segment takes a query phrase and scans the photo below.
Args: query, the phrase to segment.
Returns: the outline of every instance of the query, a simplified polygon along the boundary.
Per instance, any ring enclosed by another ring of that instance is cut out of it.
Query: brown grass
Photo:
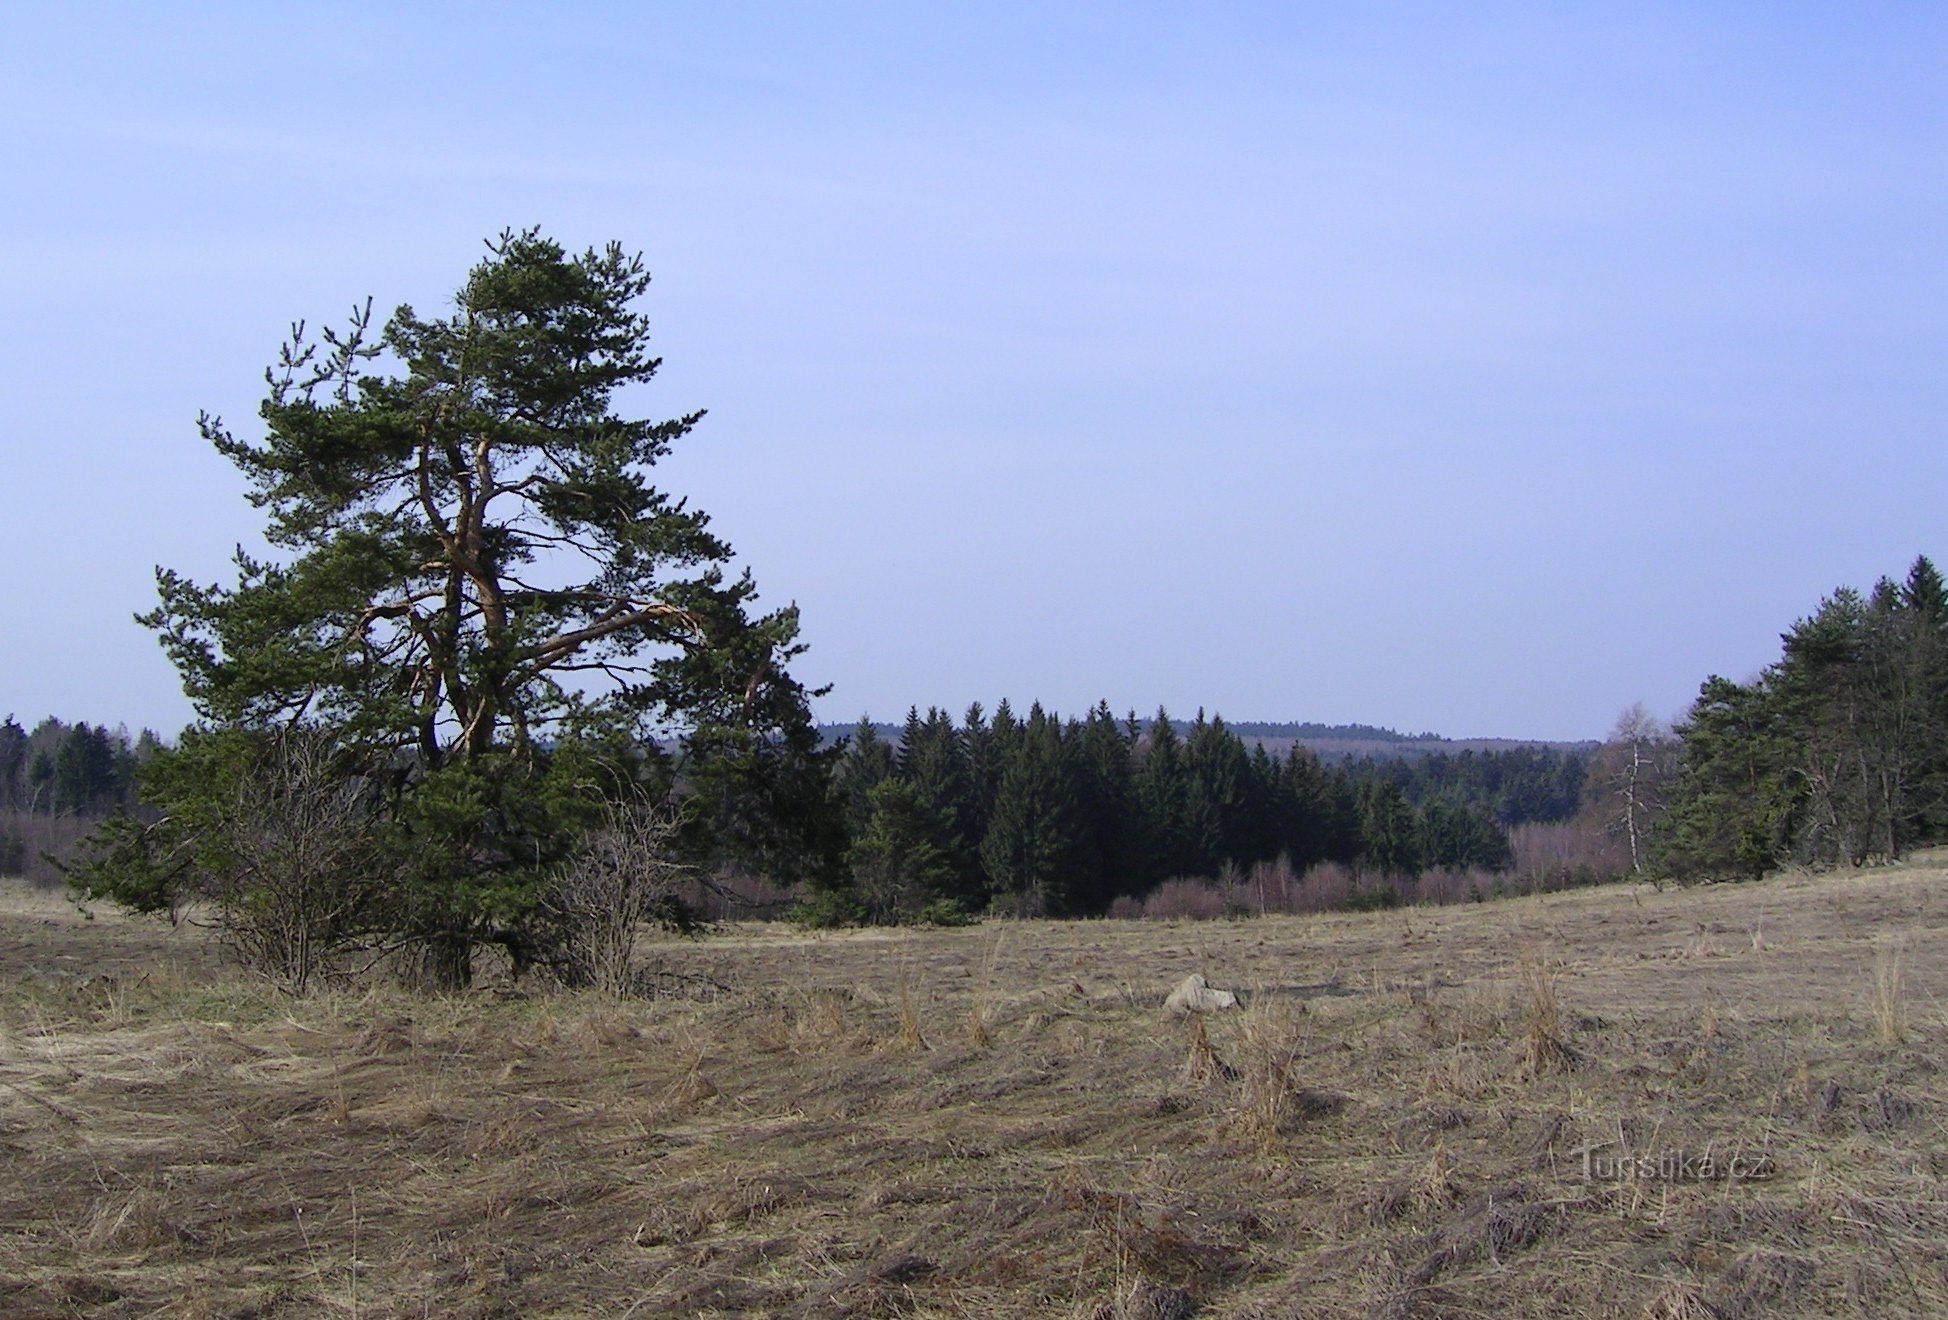
[[[1221,922],[998,922],[967,931],[816,933],[753,925],[702,941],[649,940],[648,967],[730,985],[731,994],[625,1002],[494,985],[466,998],[416,999],[378,988],[294,1002],[247,983],[215,963],[199,932],[80,913],[55,898],[0,893],[0,1315],[73,1316],[1173,1316],[1864,1316],[1948,1311],[1948,1202],[1939,1179],[1948,1036],[1932,994],[1948,957],[1948,875],[1927,864],[1683,892],[1612,886],[1463,906]],[[1242,1009],[1182,1023],[1159,1012],[1167,989],[1193,971],[1243,996]],[[1710,1157],[1709,1176],[1658,1167],[1677,1157]]]
[[[1884,945],[1876,951],[1874,970],[1874,988],[1871,1006],[1876,1038],[1882,1046],[1893,1047],[1902,1044],[1906,1038],[1907,1013],[1902,963],[1903,950],[1899,942]]]

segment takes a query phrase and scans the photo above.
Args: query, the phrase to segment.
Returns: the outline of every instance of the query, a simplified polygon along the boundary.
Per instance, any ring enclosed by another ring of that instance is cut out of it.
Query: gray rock
[[[1165,1011],[1174,1015],[1209,1014],[1237,1007],[1237,996],[1231,992],[1210,987],[1201,974],[1193,974],[1177,985],[1167,998],[1164,1005]]]

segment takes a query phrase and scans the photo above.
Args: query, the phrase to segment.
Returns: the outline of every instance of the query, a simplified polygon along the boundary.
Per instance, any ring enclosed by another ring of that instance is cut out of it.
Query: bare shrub
[[[234,811],[223,832],[227,864],[211,877],[215,922],[223,941],[242,965],[295,995],[305,994],[317,978],[337,973],[341,957],[358,938],[383,881],[383,852],[377,844],[372,788],[363,776],[345,774],[334,762],[333,747],[325,736],[303,730],[280,733],[236,790]]]
[[[541,908],[550,920],[556,950],[553,961],[558,976],[570,985],[589,986],[619,998],[636,990],[633,962],[636,941],[644,922],[673,922],[679,914],[679,895],[688,870],[673,858],[672,846],[678,823],[674,811],[643,802],[611,806],[602,823],[585,836],[572,859],[559,870]]]
[[[1537,892],[1618,880],[1631,873],[1631,860],[1626,842],[1600,824],[1581,817],[1567,822],[1521,824],[1509,829],[1509,842],[1514,861],[1514,871],[1526,892]]]
[[[1212,881],[1186,878],[1175,878],[1164,882],[1143,901],[1143,916],[1150,918],[1185,918],[1195,920],[1210,920],[1226,916],[1227,908],[1224,892]]]
[[[1353,890],[1353,876],[1349,869],[1340,863],[1328,861],[1315,864],[1307,870],[1300,882],[1292,912],[1316,912],[1338,909],[1347,905]]]
[[[1539,954],[1528,950],[1521,958],[1520,970],[1525,999],[1522,1014],[1524,1029],[1523,1064],[1531,1076],[1567,1070],[1576,1060],[1576,1053],[1567,1040],[1564,1020],[1555,991],[1555,977]]]
[[[1237,1099],[1236,1119],[1242,1130],[1267,1145],[1287,1130],[1292,1120],[1303,1112],[1302,1095],[1296,1081],[1297,1061],[1306,1038],[1288,1005],[1275,1000],[1265,1000],[1251,1006],[1239,1018],[1240,1079],[1242,1083]]]
[[[1262,913],[1293,911],[1300,880],[1287,855],[1281,853],[1275,860],[1254,863],[1245,877],[1246,896],[1253,910]]]
[[[1499,893],[1502,885],[1501,877],[1480,867],[1438,868],[1420,874],[1414,886],[1414,903],[1429,905],[1449,905],[1466,902],[1482,901]]]

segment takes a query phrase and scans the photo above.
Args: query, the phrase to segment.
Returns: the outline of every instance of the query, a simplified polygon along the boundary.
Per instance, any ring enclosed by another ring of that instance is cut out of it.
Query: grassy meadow
[[[1680,892],[1618,886],[1451,907],[1221,921],[992,922],[965,930],[808,933],[780,925],[734,926],[696,941],[657,937],[640,952],[660,996],[622,1002],[500,982],[450,1000],[367,987],[293,1001],[241,977],[200,930],[79,912],[58,894],[0,890],[0,1314],[12,1316],[549,1316],[1278,1317],[1899,1315],[1948,1312],[1947,1004],[1948,858]],[[1241,995],[1242,1008],[1206,1019],[1172,1020],[1159,1005],[1193,971]]]

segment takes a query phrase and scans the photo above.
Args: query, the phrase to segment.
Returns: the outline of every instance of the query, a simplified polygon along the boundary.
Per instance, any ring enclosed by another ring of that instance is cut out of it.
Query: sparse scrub
[[[1288,1004],[1262,994],[1237,1017],[1237,1093],[1233,1112],[1238,1129],[1262,1145],[1269,1145],[1288,1131],[1289,1126],[1306,1112],[1308,1097],[1300,1086],[1296,1068],[1306,1038]]]
[[[1284,859],[1256,864],[1246,871],[1231,868],[1217,880],[1179,878],[1167,881],[1144,898],[1120,897],[1111,905],[1109,916],[1122,919],[1213,920],[1254,915],[1292,915],[1336,911],[1367,912],[1408,906],[1441,906],[1489,900],[1514,894],[1550,891],[1598,881],[1595,873],[1561,872],[1525,874],[1491,871],[1481,867],[1434,867],[1418,873],[1359,871],[1336,862],[1315,863],[1299,876]]]
[[[1532,822],[1515,826],[1508,832],[1515,874],[1523,892],[1554,890],[1612,881],[1627,877],[1631,869],[1627,845],[1598,823],[1581,817],[1565,822]]]

